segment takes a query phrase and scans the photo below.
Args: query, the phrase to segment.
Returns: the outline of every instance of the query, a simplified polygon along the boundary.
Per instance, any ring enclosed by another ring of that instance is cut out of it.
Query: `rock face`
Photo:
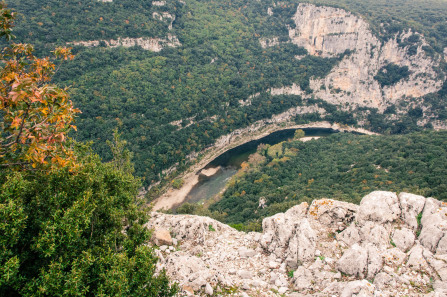
[[[447,296],[447,204],[434,199],[405,193],[398,194],[378,191],[371,193],[363,198],[360,206],[328,199],[315,200],[310,206],[305,202],[286,211],[264,219],[262,233],[243,233],[210,218],[186,215],[168,215],[154,212],[147,227],[157,230],[156,234],[169,232],[173,246],[164,245],[155,250],[159,258],[156,270],[166,269],[168,275],[179,283],[183,296],[198,296],[221,295],[231,289],[234,296],[342,296]]]
[[[78,45],[88,47],[96,47],[103,43],[108,47],[112,48],[121,46],[124,47],[129,47],[138,46],[145,50],[149,50],[154,52],[158,52],[167,47],[176,47],[181,46],[181,44],[176,36],[168,35],[167,38],[143,38],[145,37],[137,38],[120,38],[112,40],[102,40],[82,41],[69,43],[72,45]]]
[[[428,57],[422,47],[428,45],[420,34],[409,31],[397,35],[392,39],[385,42],[380,41],[371,31],[368,23],[361,18],[351,13],[341,9],[307,4],[299,4],[296,13],[293,18],[297,28],[289,29],[289,36],[293,44],[306,48],[311,55],[326,57],[336,57],[344,53],[348,53],[326,78],[311,81],[311,86],[316,96],[333,104],[343,104],[347,103],[356,106],[365,106],[377,108],[382,111],[389,105],[404,97],[419,97],[439,90],[443,82],[435,70],[439,65],[441,59],[440,55],[434,59]],[[408,67],[411,74],[408,78],[402,80],[393,85],[382,87],[374,78],[380,69],[390,63]],[[400,46],[398,39],[402,42],[408,41],[410,37],[418,40],[414,43],[413,50],[409,51],[410,45]],[[414,52],[414,45],[418,49]]]

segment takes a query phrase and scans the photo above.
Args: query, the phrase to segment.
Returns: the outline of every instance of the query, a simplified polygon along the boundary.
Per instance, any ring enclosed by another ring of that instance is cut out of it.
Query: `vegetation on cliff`
[[[150,232],[143,226],[148,220],[147,213],[136,198],[140,181],[131,174],[130,155],[117,135],[111,145],[113,156],[112,162],[102,163],[99,157],[92,152],[88,145],[81,144],[68,139],[67,134],[74,128],[71,124],[76,113],[65,91],[49,83],[54,72],[54,64],[49,58],[37,59],[30,45],[11,43],[11,28],[14,17],[4,4],[0,3],[0,35],[8,39],[8,45],[1,53],[2,63],[0,93],[0,296],[174,296],[177,290],[175,285],[171,286],[164,272],[155,273],[157,259],[148,243]],[[54,52],[64,58],[71,57],[69,49],[60,48]]]
[[[227,223],[247,223],[254,221],[259,223],[262,218],[284,211],[290,207],[304,201],[310,202],[315,199],[330,197],[339,200],[356,203],[366,194],[374,190],[403,191],[416,193],[442,200],[447,200],[447,184],[444,177],[447,173],[447,132],[424,132],[405,135],[379,136],[360,136],[348,134],[337,134],[304,143],[300,141],[284,142],[271,147],[259,147],[257,158],[251,158],[259,161],[245,167],[231,182],[229,187],[223,195],[221,200],[209,207],[210,211],[219,214],[219,219]],[[189,212],[194,212],[189,205]]]
[[[268,89],[296,84],[309,93],[310,78],[324,77],[341,59],[327,59],[311,56],[299,59],[307,54],[304,49],[289,43],[287,26],[294,27],[292,19],[299,1],[288,1],[275,4],[259,1],[167,1],[160,7],[149,1],[129,1],[115,0],[111,2],[80,0],[75,2],[47,1],[44,5],[36,0],[26,1],[10,0],[10,5],[20,12],[16,33],[21,39],[38,44],[38,50],[45,53],[52,45],[84,40],[104,40],[129,37],[166,37],[168,33],[177,36],[182,44],[179,48],[168,48],[157,54],[137,48],[108,48],[103,44],[96,48],[75,47],[76,58],[73,62],[62,66],[55,79],[61,85],[70,86],[69,92],[75,103],[83,112],[77,124],[81,131],[74,136],[79,140],[95,140],[94,150],[108,161],[112,157],[106,143],[118,125],[135,156],[137,176],[142,176],[145,185],[164,179],[168,168],[186,169],[189,160],[188,156],[213,144],[217,138],[232,131],[297,106],[313,106],[318,100],[305,100],[299,96],[271,96]],[[368,19],[379,35],[388,37],[411,26],[430,37],[430,46],[423,48],[429,53],[441,52],[445,41],[445,5],[434,0],[418,1],[402,5],[400,0],[390,3],[382,1],[327,1],[317,3],[342,6]],[[401,114],[397,119],[366,108],[340,111],[338,107],[324,102],[319,102],[325,114],[310,113],[296,119],[300,123],[324,119],[333,122],[355,125],[360,119],[368,129],[389,133],[402,133],[421,129],[416,118]],[[428,99],[436,118],[445,119],[445,94],[430,95]],[[159,20],[156,16],[165,13],[176,17],[170,30],[169,25],[172,19]],[[274,39],[277,45],[261,48],[260,40]],[[239,104],[258,92],[260,95],[251,99],[251,104],[243,105]],[[408,16],[407,22],[401,22],[402,16]],[[377,29],[382,22],[386,25],[381,30]]]

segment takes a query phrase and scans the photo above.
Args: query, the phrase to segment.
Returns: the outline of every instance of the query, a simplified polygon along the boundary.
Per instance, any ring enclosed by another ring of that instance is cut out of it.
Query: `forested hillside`
[[[220,201],[210,206],[209,210],[221,213],[220,219],[228,223],[246,223],[253,221],[260,223],[260,219],[284,211],[293,205],[306,201],[329,197],[334,199],[356,203],[366,194],[375,190],[385,190],[397,192],[412,192],[442,200],[447,200],[447,182],[444,178],[447,174],[447,132],[423,132],[404,135],[376,136],[361,136],[341,133],[303,143],[297,140],[278,144],[271,147],[265,146],[258,148],[257,157],[250,158],[257,161],[247,165],[233,179]]]
[[[400,31],[410,28],[418,32],[422,33],[436,51],[442,52],[447,45],[447,11],[446,2],[442,0],[418,0],[414,1],[400,0],[391,0],[393,1],[381,0],[374,1],[366,0],[309,0],[310,3],[340,7],[361,15],[369,21],[374,31],[384,39],[393,38],[394,34]]]
[[[292,19],[300,1],[265,2],[251,1],[132,1],[116,0],[109,2],[84,0],[74,1],[27,1],[11,0],[8,5],[19,12],[15,33],[20,41],[36,43],[39,52],[44,53],[57,44],[97,40],[104,41],[122,38],[165,38],[169,35],[176,36],[181,45],[175,48],[166,48],[156,53],[136,47],[108,48],[106,42],[100,42],[98,47],[75,46],[76,57],[74,62],[60,68],[55,79],[58,83],[68,86],[75,105],[83,111],[78,120],[79,132],[71,134],[79,140],[93,140],[95,149],[106,161],[111,158],[105,142],[111,139],[113,129],[117,126],[135,154],[136,171],[148,185],[166,176],[165,170],[173,167],[182,170],[187,167],[190,155],[212,145],[217,138],[232,131],[297,106],[310,106],[315,109],[322,108],[325,112],[312,112],[290,119],[299,123],[322,120],[360,126],[383,133],[403,133],[430,127],[432,121],[447,120],[445,105],[447,85],[438,93],[428,95],[425,100],[407,98],[399,106],[391,106],[383,112],[367,107],[341,108],[312,96],[311,81],[326,76],[343,58],[353,54],[349,51],[335,57],[325,58],[307,54],[305,49],[289,42],[289,28],[296,26]],[[345,1],[334,3],[328,0],[317,3],[341,6],[365,17],[370,23],[376,35],[385,40],[410,27],[426,35],[429,44],[423,50],[438,60],[447,40],[445,24],[447,5],[441,1],[419,1],[402,5],[402,1]],[[304,92],[299,95],[274,95],[268,90],[296,84]],[[412,45],[405,45],[406,40],[400,43],[408,51]],[[426,101],[427,107],[418,106]],[[402,75],[395,82],[406,78]]]
[[[73,124],[74,116],[81,111],[74,107],[66,91],[52,82],[56,67],[52,60],[62,63],[73,58],[69,48],[55,47],[53,57],[38,58],[34,54],[32,45],[14,43],[11,29],[14,23],[14,14],[0,1],[0,37],[5,40],[5,46],[0,52],[0,167],[0,296],[16,297],[23,296],[175,296],[178,290],[177,284],[169,282],[164,270],[157,270],[157,258],[150,242],[151,232],[144,226],[149,220],[144,201],[136,197],[140,186],[140,180],[132,175],[131,153],[125,148],[125,142],[115,133],[113,142],[108,142],[114,158],[109,163],[102,163],[100,157],[92,152],[90,145],[77,142],[68,137],[68,132],[77,128]]]

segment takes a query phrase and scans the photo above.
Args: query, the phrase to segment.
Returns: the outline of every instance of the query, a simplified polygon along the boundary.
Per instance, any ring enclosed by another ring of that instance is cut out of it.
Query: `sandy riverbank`
[[[209,174],[214,175],[220,168],[210,168],[204,169],[204,167],[217,157],[229,150],[248,142],[254,140],[260,139],[270,134],[281,130],[292,129],[318,128],[323,129],[331,129],[342,132],[355,132],[368,135],[376,135],[378,134],[361,128],[357,128],[342,126],[324,121],[301,125],[293,123],[287,124],[281,123],[283,125],[275,124],[259,127],[259,123],[254,124],[246,128],[236,130],[229,135],[222,136],[216,141],[216,145],[204,152],[205,154],[201,161],[191,167],[187,173],[180,177],[184,182],[183,186],[179,189],[170,188],[163,194],[152,202],[154,211],[164,209],[168,210],[184,202],[188,194],[199,181],[199,174],[203,172],[204,176]]]
[[[312,137],[303,137],[298,140],[302,142],[307,142],[313,140],[315,140],[320,138],[322,137],[316,136]]]
[[[161,210],[162,209],[168,210],[177,205],[182,203],[186,199],[188,194],[199,182],[199,176],[202,175],[209,178],[216,174],[221,168],[219,165],[218,167],[212,168],[203,169],[198,172],[197,171],[191,172],[186,175],[182,178],[184,182],[183,186],[179,189],[170,188],[168,191],[157,199],[156,199],[153,207],[153,211]]]

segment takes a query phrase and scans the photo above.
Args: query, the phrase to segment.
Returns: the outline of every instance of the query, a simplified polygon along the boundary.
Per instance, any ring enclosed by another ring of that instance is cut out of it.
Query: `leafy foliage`
[[[285,150],[279,150],[278,156],[265,152],[266,161],[260,165],[252,166],[243,174],[234,179],[220,201],[210,206],[209,211],[228,214],[223,221],[234,224],[258,221],[264,217],[286,210],[292,206],[304,201],[310,202],[314,199],[327,197],[350,202],[358,203],[363,196],[374,190],[406,191],[447,201],[447,184],[443,177],[447,174],[447,132],[423,132],[397,136],[359,136],[347,134],[337,134],[304,143],[295,141],[281,143]],[[259,208],[260,196],[266,201],[267,208]]]
[[[153,254],[151,248],[144,245],[150,237],[149,231],[143,227],[148,218],[147,212],[141,209],[136,198],[139,182],[131,174],[118,170],[115,162],[104,164],[83,145],[77,151],[79,166],[74,174],[66,168],[55,170],[47,174],[34,175],[26,172],[0,172],[0,215],[2,219],[0,226],[0,296],[54,296],[67,295],[90,296],[173,296],[176,291],[176,286],[171,287],[165,274],[154,275],[157,258]]]
[[[153,6],[151,0],[115,0],[111,2],[93,1],[87,0],[69,1],[49,0],[44,2],[38,1],[32,1],[8,0],[10,6],[17,9],[17,27],[15,32],[22,40],[36,45],[39,50],[47,49],[50,44],[89,40],[105,40],[116,39],[120,37],[164,37],[168,31],[168,26],[165,21],[153,17],[154,12],[161,14],[165,11],[174,14],[180,3],[176,2],[170,2],[164,7]]]
[[[76,59],[71,63],[62,66],[55,79],[61,85],[71,86],[69,92],[77,106],[82,109],[78,124],[81,131],[74,136],[77,140],[95,140],[94,150],[106,160],[113,158],[105,142],[112,139],[113,130],[118,125],[135,156],[137,175],[142,177],[145,185],[160,181],[168,183],[174,178],[166,176],[171,169],[185,170],[192,155],[212,145],[216,139],[235,130],[284,111],[291,107],[312,105],[317,101],[304,99],[299,96],[271,96],[269,89],[295,84],[310,93],[310,79],[325,76],[340,60],[308,56],[300,60],[294,57],[307,55],[304,49],[289,43],[288,26],[294,28],[292,17],[300,1],[280,1],[275,5],[267,1],[244,0],[204,1],[192,0],[183,5],[181,1],[167,0],[165,6],[154,6],[151,1],[118,0],[108,3],[87,0],[67,1],[50,0],[43,6],[41,1],[33,0],[24,1],[10,0],[12,6],[22,12],[18,18],[17,35],[24,40],[40,43],[38,48],[82,40],[104,40],[131,37],[166,37],[168,33],[177,36],[182,44],[179,48],[167,48],[156,54],[136,48],[75,47]],[[425,46],[426,53],[442,52],[447,36],[443,36],[447,8],[444,2],[436,0],[404,1],[308,0],[313,3],[340,6],[366,18],[377,35],[383,39],[394,38],[396,32],[412,28],[424,34],[435,49]],[[325,114],[311,113],[295,119],[300,123],[322,120],[354,125],[359,121],[365,122],[365,128],[387,133],[405,133],[419,129],[417,120],[411,117],[395,120],[372,110],[341,110],[336,106],[319,102],[319,106],[325,109]],[[432,94],[429,99],[430,112],[441,120],[446,117],[445,104],[447,95]],[[277,38],[279,45],[262,48],[259,42],[261,38]],[[414,35],[400,43],[405,47],[414,46],[418,41]],[[153,13],[176,16],[169,30],[170,18],[160,21]],[[239,102],[252,103],[243,105]]]
[[[113,155],[111,162],[103,164],[98,156],[92,153],[88,146],[67,141],[66,135],[73,127],[71,123],[77,110],[73,108],[65,91],[49,83],[56,67],[48,58],[39,59],[32,55],[32,46],[12,43],[1,53],[2,63],[0,93],[0,153],[2,170],[0,172],[0,296],[174,296],[178,290],[176,285],[171,285],[163,270],[155,276],[157,258],[147,244],[151,234],[144,226],[148,219],[147,210],[142,207],[143,203],[136,198],[140,181],[132,176],[133,168],[130,162],[131,155],[115,132],[114,143],[110,143]],[[4,4],[0,2],[0,20],[3,36],[10,40],[13,16]],[[67,59],[72,57],[70,51],[64,48],[57,48],[54,55]],[[36,170],[30,170],[30,164]]]
[[[378,73],[373,79],[377,80],[382,87],[387,86],[393,85],[400,81],[401,80],[406,78],[409,77],[410,73],[409,68],[406,66],[401,67],[395,64],[391,63],[381,68]]]
[[[0,160],[0,167],[13,167],[30,165],[34,167],[43,165],[63,167],[74,160],[72,152],[66,145],[67,134],[71,129],[75,128],[72,124],[75,114],[80,111],[75,109],[69,99],[66,91],[48,83],[54,73],[55,65],[47,58],[39,59],[34,56],[32,45],[12,43],[0,53],[0,59],[4,65],[0,72]],[[1,11],[2,35],[10,40],[13,15],[6,8],[5,4],[0,3]],[[65,60],[73,58],[68,48],[58,48],[54,51],[55,56]]]

